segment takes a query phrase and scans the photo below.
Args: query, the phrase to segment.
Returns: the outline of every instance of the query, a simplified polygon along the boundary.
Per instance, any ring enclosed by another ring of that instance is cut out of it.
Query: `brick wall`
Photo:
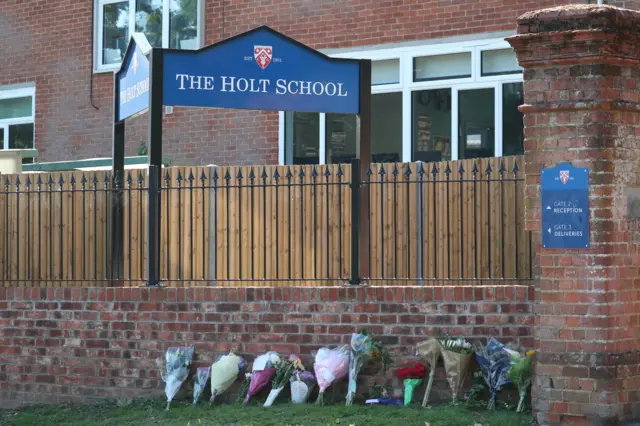
[[[484,341],[493,335],[505,342],[514,341],[529,349],[532,345],[532,307],[533,289],[526,286],[499,287],[388,287],[348,289],[344,288],[202,288],[196,289],[90,288],[0,288],[0,406],[15,406],[38,402],[90,402],[102,398],[127,397],[161,393],[162,385],[154,361],[169,346],[190,344],[196,347],[196,364],[210,363],[222,353],[233,349],[249,359],[268,350],[305,355],[306,365],[311,365],[310,353],[321,346],[347,343],[351,333],[367,327],[390,347],[399,363],[411,359],[417,342],[444,332]]]
[[[42,162],[111,155],[112,82],[112,73],[95,74],[93,81],[93,105],[89,102],[92,65],[92,0],[77,1],[73,0],[2,0],[0,7],[0,86],[28,82],[36,82],[36,145]],[[336,0],[315,1],[303,0],[245,0],[231,1],[205,0],[205,42],[209,44],[264,24],[268,25],[315,48],[342,47],[434,38],[491,31],[514,30],[516,17],[530,9],[566,3],[570,0],[453,0],[392,1]],[[264,164],[277,162],[277,113],[253,111],[189,109],[176,108],[173,115],[166,117],[164,144],[166,156],[183,165],[200,164]],[[141,141],[147,141],[147,116],[142,116],[127,122],[127,155],[135,154]]]

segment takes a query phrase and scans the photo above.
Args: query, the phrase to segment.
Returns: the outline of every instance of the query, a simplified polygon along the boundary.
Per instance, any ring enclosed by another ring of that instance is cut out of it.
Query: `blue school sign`
[[[542,242],[544,248],[588,248],[590,243],[589,236],[589,195],[588,172],[587,168],[577,168],[567,163],[561,163],[555,167],[542,170],[541,175],[542,215]]]
[[[134,34],[127,49],[121,68],[117,73],[116,77],[117,83],[116,95],[118,100],[118,107],[117,120],[120,121],[145,110],[149,107],[149,80],[150,72],[149,61],[147,55],[150,50],[148,42],[143,34]]]
[[[360,65],[358,61],[331,58],[300,43],[264,26],[197,51],[164,50],[163,89],[163,104],[175,106],[210,107],[289,111],[346,113],[358,114],[360,110]]]
[[[354,164],[363,178],[370,162],[371,124],[371,60],[331,58],[269,28],[263,26],[198,50],[176,50],[151,47],[143,34],[137,33],[132,36],[120,70],[115,75],[115,86],[113,141],[113,176],[124,176],[125,119],[148,109],[149,194],[147,198],[148,230],[147,259],[148,285],[157,286],[160,281],[160,191],[152,189],[161,187],[160,170],[162,163],[163,105],[172,106],[229,108],[281,111],[357,114],[360,120],[360,139]],[[123,205],[121,190],[112,192],[113,200],[112,208],[114,236],[111,271],[117,280],[123,277]],[[367,241],[352,239],[352,285],[360,282],[360,268],[368,267],[368,256],[360,256],[360,251],[367,248]],[[356,235],[360,227],[366,229],[370,217],[363,208],[360,219],[353,222],[352,231]],[[354,191],[354,203],[359,203],[360,193],[369,190],[362,186],[359,191]]]

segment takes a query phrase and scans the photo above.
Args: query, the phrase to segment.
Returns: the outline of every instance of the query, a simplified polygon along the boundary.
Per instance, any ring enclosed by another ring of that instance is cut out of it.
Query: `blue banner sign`
[[[148,44],[144,35],[135,34],[132,38],[127,49],[121,68],[117,75],[118,86],[117,90],[118,102],[118,110],[117,119],[120,121],[143,111],[149,107],[149,77],[150,73],[149,60],[146,55],[151,48],[144,44]]]
[[[577,168],[567,163],[561,163],[555,167],[541,170],[542,225],[542,242],[544,248],[588,248],[590,243],[589,232],[589,195],[588,168]]]
[[[347,113],[357,114],[360,110],[359,100],[360,64],[357,60],[331,58],[281,34],[264,26],[197,51],[164,50],[163,84],[164,88],[163,104],[175,106],[210,107],[289,111]]]

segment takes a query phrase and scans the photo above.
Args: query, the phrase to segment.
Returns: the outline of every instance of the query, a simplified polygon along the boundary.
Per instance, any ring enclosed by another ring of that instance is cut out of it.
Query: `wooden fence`
[[[351,239],[351,165],[200,168],[164,168],[161,195],[161,277],[164,285],[178,286],[301,285],[333,285],[347,281],[350,275]],[[370,209],[370,227],[361,231],[370,234],[370,272],[366,278],[374,285],[456,284],[493,283],[530,278],[532,253],[528,234],[524,228],[524,185],[515,163],[522,165],[521,156],[431,164],[373,164],[369,183],[370,202],[362,207]],[[4,175],[0,179],[0,286],[77,286],[142,285],[146,280],[147,208],[147,171],[134,171],[115,182],[104,172]],[[112,195],[117,187],[121,190],[123,218],[123,277],[113,277],[111,262],[113,228],[111,220]]]

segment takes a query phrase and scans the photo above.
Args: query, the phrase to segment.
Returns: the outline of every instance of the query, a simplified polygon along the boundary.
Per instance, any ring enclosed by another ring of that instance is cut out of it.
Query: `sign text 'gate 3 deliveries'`
[[[589,203],[588,172],[587,168],[578,168],[566,163],[562,163],[553,168],[543,169],[541,173],[542,222],[543,248],[589,248]]]

